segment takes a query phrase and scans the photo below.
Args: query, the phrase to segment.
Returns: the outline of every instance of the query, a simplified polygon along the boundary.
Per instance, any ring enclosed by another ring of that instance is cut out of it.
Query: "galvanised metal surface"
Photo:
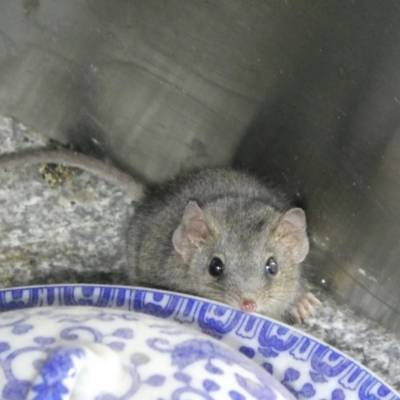
[[[284,189],[307,210],[313,247],[310,257],[315,279],[353,307],[395,331],[400,327],[400,133],[400,3],[395,1],[351,0],[337,2],[314,0],[220,0],[216,1],[100,0],[57,1],[53,0],[0,0],[0,112],[12,116],[52,138],[77,145],[84,151],[108,155],[119,165],[147,181],[161,181],[185,167],[213,164],[246,167]]]

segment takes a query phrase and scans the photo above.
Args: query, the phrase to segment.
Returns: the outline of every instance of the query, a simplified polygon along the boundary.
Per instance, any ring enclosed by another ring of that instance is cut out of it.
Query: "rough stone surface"
[[[95,283],[123,283],[119,268],[125,261],[125,245],[122,239],[133,210],[130,198],[121,190],[91,174],[73,169],[66,169],[62,172],[66,180],[55,188],[51,176],[42,177],[39,166],[0,170],[0,261],[1,265],[0,286],[5,287],[33,284],[70,283],[78,282]],[[47,140],[7,117],[0,119],[0,154],[17,151],[25,148],[42,147],[47,145]]]

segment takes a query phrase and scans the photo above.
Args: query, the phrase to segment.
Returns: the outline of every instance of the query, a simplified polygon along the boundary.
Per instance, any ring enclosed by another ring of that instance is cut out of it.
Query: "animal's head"
[[[194,201],[190,201],[186,206],[179,225],[173,235],[173,245],[175,250],[182,258],[192,276],[196,276],[196,286],[192,293],[232,305],[248,312],[257,312],[277,318],[281,317],[298,294],[300,273],[299,265],[305,258],[310,248],[306,232],[306,221],[304,211],[298,208],[291,209],[284,213],[278,212],[261,201],[238,201],[234,202],[223,199],[202,208]]]

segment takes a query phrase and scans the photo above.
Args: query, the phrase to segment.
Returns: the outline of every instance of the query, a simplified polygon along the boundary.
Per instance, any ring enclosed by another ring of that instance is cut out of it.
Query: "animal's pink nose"
[[[248,312],[252,312],[256,311],[257,305],[255,301],[249,300],[243,300],[240,307],[242,311]]]

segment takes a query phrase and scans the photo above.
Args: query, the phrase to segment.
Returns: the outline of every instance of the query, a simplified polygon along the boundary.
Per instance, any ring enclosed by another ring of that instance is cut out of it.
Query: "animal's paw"
[[[314,307],[317,307],[321,305],[321,302],[310,292],[306,292],[308,293],[303,293],[297,298],[290,311],[290,315],[292,320],[294,324],[300,323],[314,315]]]

